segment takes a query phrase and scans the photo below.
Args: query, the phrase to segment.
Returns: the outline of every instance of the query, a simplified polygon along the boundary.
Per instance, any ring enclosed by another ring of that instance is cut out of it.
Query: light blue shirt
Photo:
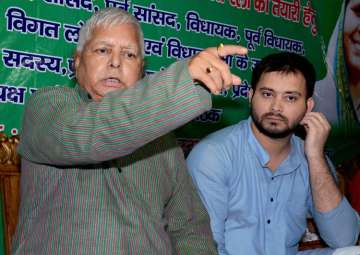
[[[273,173],[266,165],[270,157],[255,137],[250,127],[251,117],[249,119],[211,134],[194,147],[188,158],[188,165],[191,175],[210,216],[213,234],[218,246],[218,250],[221,255],[236,255],[240,254],[263,255],[282,255],[297,254],[298,244],[307,227],[306,220],[309,211],[315,220],[323,239],[333,248],[351,245],[356,242],[360,226],[359,215],[352,209],[345,197],[334,210],[324,213],[317,212],[313,206],[309,178],[308,165],[304,154],[303,141],[294,135],[291,139],[291,150],[288,156]],[[332,254],[331,249],[325,249],[323,254]]]

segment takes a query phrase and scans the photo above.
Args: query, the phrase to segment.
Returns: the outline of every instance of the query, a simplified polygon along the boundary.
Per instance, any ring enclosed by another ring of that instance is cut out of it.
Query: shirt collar
[[[303,155],[303,151],[300,150],[298,146],[295,145],[295,137],[294,134],[291,138],[290,143],[291,141],[291,146],[290,151],[287,158],[281,163],[276,172],[276,175],[287,174],[294,171],[300,167],[302,161],[301,159]]]
[[[265,167],[266,163],[268,162],[270,158],[268,154],[260,143],[255,136],[251,127],[252,120],[250,116],[247,120],[247,128],[248,138],[248,142],[252,150],[254,151],[255,155],[259,160],[262,166]]]

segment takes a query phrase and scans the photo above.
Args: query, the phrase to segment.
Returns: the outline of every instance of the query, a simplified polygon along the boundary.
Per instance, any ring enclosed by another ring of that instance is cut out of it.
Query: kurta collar
[[[295,139],[294,134],[291,138],[291,148],[289,153],[286,159],[282,162],[278,168],[274,173],[274,176],[277,175],[287,174],[291,172],[296,170],[301,164],[300,156],[302,154],[297,148],[294,143],[295,143]],[[266,165],[270,159],[269,155],[257,139],[254,134],[251,127],[252,120],[250,116],[247,120],[247,127],[248,141],[249,145],[254,152],[260,163],[266,169]]]
[[[93,101],[90,95],[83,87],[78,84],[76,84],[75,88],[78,93],[80,96],[80,98],[86,102],[91,102]]]

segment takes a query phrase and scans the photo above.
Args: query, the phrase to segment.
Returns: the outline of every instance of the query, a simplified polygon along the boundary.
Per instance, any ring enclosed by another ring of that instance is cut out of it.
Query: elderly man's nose
[[[114,68],[116,68],[120,67],[121,63],[121,58],[119,56],[113,55],[112,55],[110,59],[110,66]]]

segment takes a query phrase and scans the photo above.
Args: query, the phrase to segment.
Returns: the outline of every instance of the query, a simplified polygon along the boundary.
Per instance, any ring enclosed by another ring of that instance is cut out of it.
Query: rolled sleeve
[[[360,227],[360,219],[358,214],[351,206],[344,196],[342,200],[337,207],[330,211],[324,213],[313,210],[313,216],[315,220],[321,236],[323,239],[330,247],[335,248],[346,247],[344,246],[354,245],[358,239]]]

